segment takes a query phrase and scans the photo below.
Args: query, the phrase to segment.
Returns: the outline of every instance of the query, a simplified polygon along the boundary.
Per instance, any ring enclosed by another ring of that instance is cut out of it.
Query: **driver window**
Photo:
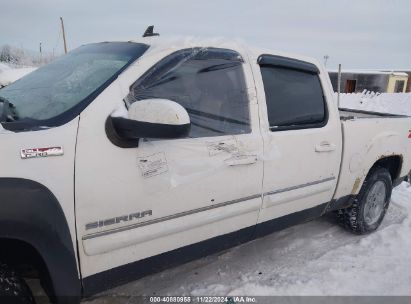
[[[162,98],[172,100],[183,106],[189,114],[191,122],[191,129],[189,137],[204,137],[250,133],[249,105],[243,69],[243,60],[237,52],[231,50],[214,48],[194,48],[179,51],[168,56],[154,66],[132,85],[130,93],[126,98],[126,102],[130,103],[149,98]]]

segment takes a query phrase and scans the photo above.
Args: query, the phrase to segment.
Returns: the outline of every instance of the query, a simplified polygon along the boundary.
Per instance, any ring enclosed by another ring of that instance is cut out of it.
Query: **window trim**
[[[311,63],[303,61],[296,59],[279,56],[278,55],[262,54],[257,58],[257,63],[260,67],[260,73],[264,91],[266,110],[266,118],[268,123],[268,127],[270,132],[275,132],[295,130],[312,129],[325,127],[328,123],[329,119],[329,112],[327,100],[324,89],[321,79],[320,75],[320,71],[317,66]],[[268,114],[268,108],[267,95],[266,97],[264,82],[261,67],[283,68],[284,69],[293,70],[310,74],[317,75],[320,84],[324,106],[324,117],[323,121],[316,123],[311,123],[295,125],[284,126],[280,126],[276,127],[270,125]]]
[[[279,67],[291,69],[308,73],[313,74],[321,74],[317,66],[311,63],[292,58],[284,57],[276,55],[263,54],[258,57],[257,62],[259,65]]]
[[[231,49],[224,48],[208,47],[189,47],[191,48],[186,48],[177,50],[163,57],[156,62],[152,65],[139,77],[129,86],[129,94],[132,90],[134,86],[135,87],[138,82],[142,82],[150,75],[153,68],[169,57],[178,55],[181,53],[190,52],[191,50],[198,49],[207,49],[222,50],[234,52],[238,54],[240,56],[239,61],[244,65],[244,61],[243,56],[236,51]]]

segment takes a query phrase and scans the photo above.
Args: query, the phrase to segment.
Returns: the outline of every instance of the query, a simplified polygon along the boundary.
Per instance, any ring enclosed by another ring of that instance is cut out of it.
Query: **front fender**
[[[78,303],[81,295],[81,286],[75,254],[69,228],[64,214],[58,201],[48,188],[34,181],[20,178],[0,178],[0,238],[10,239],[14,239],[26,242],[36,249],[46,265],[51,281],[55,297],[56,303]]]

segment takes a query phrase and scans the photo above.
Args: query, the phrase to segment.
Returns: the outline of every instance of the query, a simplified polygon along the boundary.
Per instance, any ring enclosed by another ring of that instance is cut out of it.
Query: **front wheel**
[[[378,167],[371,170],[366,179],[359,193],[351,207],[336,211],[341,224],[353,232],[359,234],[363,234],[371,232],[377,229],[381,223],[385,215],[387,209],[389,205],[392,191],[392,182],[390,174],[387,169]]]
[[[31,292],[29,288],[21,276],[18,275],[17,272],[8,265],[0,261],[0,303],[11,304],[34,304],[35,302]]]

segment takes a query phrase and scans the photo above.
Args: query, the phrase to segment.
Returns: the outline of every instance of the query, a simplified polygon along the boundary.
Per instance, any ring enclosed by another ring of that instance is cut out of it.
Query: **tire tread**
[[[353,203],[349,208],[341,209],[336,211],[337,220],[339,224],[348,230],[356,234],[363,234],[374,231],[367,228],[362,220],[361,215],[361,209],[363,206],[365,195],[368,189],[368,184],[379,175],[383,174],[389,179],[390,183],[389,194],[389,199],[391,195],[392,187],[391,177],[387,169],[380,167],[375,167],[370,170],[367,176],[358,195],[354,199]],[[376,228],[378,227],[384,216],[383,215]],[[385,208],[385,211],[388,207],[389,201]]]

